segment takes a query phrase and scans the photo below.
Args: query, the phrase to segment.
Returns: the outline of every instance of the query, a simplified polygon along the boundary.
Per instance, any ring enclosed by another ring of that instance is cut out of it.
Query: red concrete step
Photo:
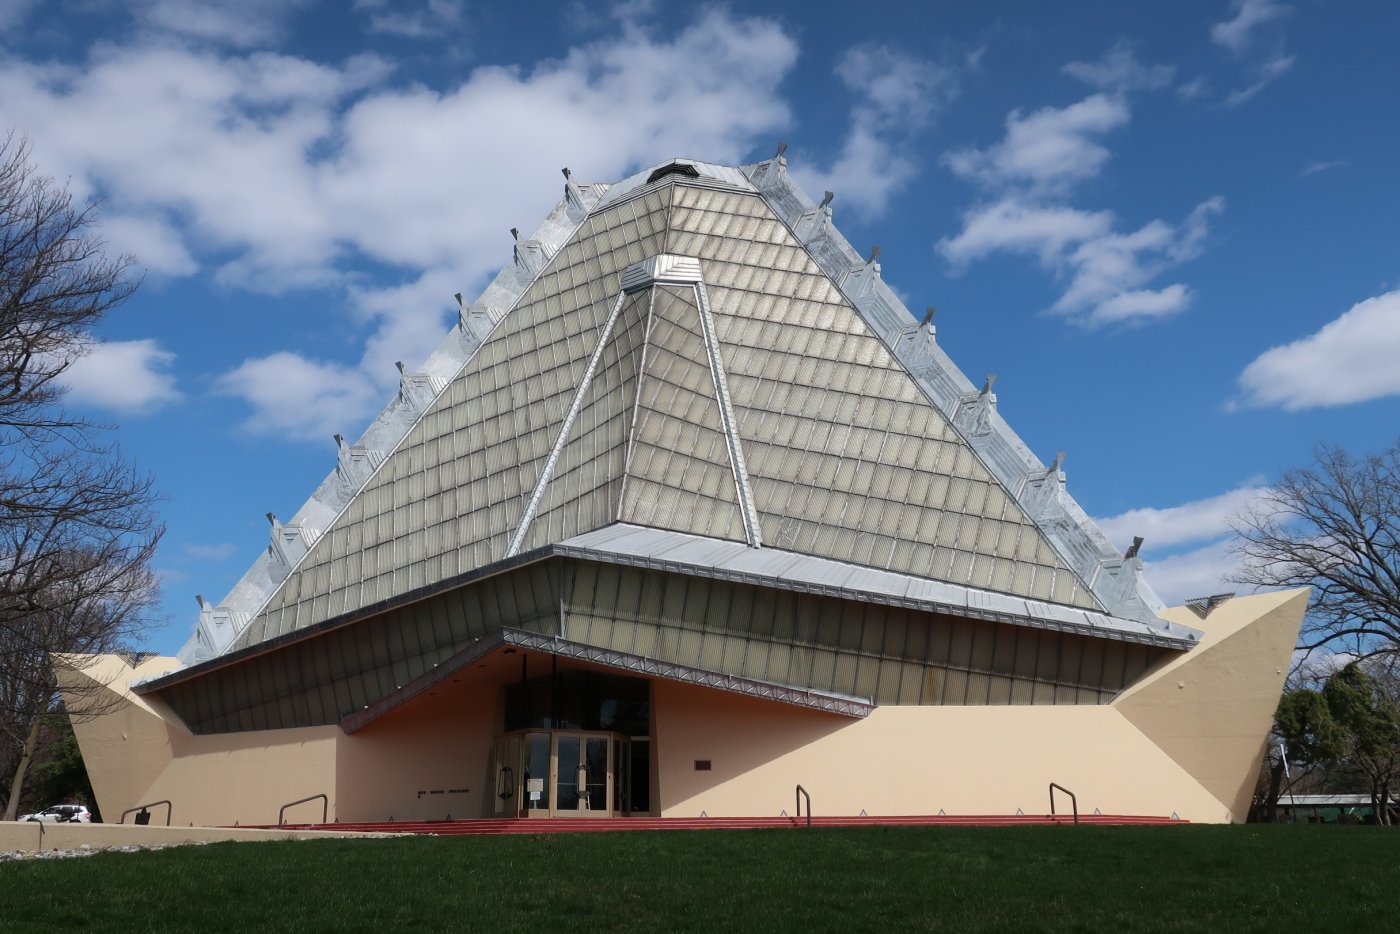
[[[523,834],[661,830],[788,829],[809,824],[806,818],[781,817],[691,818],[616,817],[612,818],[514,818],[429,821],[391,821],[285,825],[283,829],[312,830],[332,830],[405,834],[456,835]],[[870,816],[816,816],[809,821],[812,827],[910,826],[1047,826],[1073,824],[1072,815],[941,815]],[[1078,823],[1088,825],[1178,825],[1188,822],[1154,815],[1080,815]]]

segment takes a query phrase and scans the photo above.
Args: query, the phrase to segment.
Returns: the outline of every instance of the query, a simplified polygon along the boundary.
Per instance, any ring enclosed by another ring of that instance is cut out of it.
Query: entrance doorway
[[[610,732],[551,730],[531,730],[502,735],[495,740],[493,754],[494,797],[492,817],[567,817],[582,818],[623,816],[631,813],[635,755],[631,738]]]

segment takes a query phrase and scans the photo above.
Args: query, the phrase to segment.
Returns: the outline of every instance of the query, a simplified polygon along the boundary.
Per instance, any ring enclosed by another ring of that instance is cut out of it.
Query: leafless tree
[[[1354,457],[1338,446],[1321,445],[1315,450],[1313,466],[1288,471],[1234,522],[1241,568],[1233,577],[1236,582],[1264,588],[1310,586],[1312,593],[1299,648],[1310,650],[1324,647],[1360,658],[1400,653],[1400,445],[1399,441],[1381,453]]]
[[[69,192],[32,168],[26,144],[11,134],[0,143],[0,774],[12,776],[5,818],[14,818],[26,770],[39,735],[38,723],[56,697],[55,666],[83,664],[69,656],[120,649],[144,624],[158,592],[150,561],[163,530],[154,515],[152,484],[103,441],[101,427],[73,417],[62,408],[60,376],[90,345],[92,328],[134,289],[129,258],[108,258],[95,231],[95,206],[76,206]],[[104,690],[95,690],[90,704],[68,704],[71,717],[91,716]]]

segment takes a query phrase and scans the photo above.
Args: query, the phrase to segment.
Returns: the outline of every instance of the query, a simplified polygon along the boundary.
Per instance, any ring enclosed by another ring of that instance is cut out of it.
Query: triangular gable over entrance
[[[747,170],[754,184],[698,163],[699,178],[665,174],[650,184],[637,177],[618,184],[588,214],[415,424],[277,589],[233,645],[241,647],[396,599],[502,559],[621,521],[768,547],[1143,620],[1154,619],[1155,598],[1137,583],[1137,559],[1119,559],[1067,496],[1057,467],[1047,472],[1001,422],[991,398],[972,392],[931,341],[919,352],[919,330],[883,286],[873,261],[833,274],[848,248],[780,171],[768,162]],[[691,263],[693,283],[655,275],[657,257]]]

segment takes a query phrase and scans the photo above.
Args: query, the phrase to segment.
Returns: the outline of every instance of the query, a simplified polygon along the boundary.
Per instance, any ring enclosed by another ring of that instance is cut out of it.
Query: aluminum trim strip
[[[715,389],[720,408],[720,416],[730,456],[742,516],[749,545],[755,548],[762,547],[762,535],[748,474],[745,465],[741,442],[734,413],[704,281],[700,279],[693,286],[699,309],[701,324]]]

